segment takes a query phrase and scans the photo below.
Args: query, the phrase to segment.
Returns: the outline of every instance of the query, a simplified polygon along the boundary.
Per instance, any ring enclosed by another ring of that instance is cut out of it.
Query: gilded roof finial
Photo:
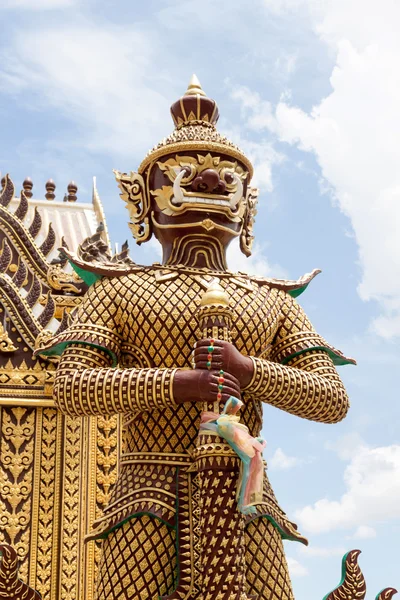
[[[54,200],[56,196],[55,195],[54,191],[55,193],[56,186],[53,180],[49,179],[46,183],[45,185],[46,191],[45,198],[50,201]]]
[[[197,95],[206,96],[206,95],[202,88],[199,80],[195,74],[193,74],[191,78],[187,89],[184,95],[187,96]]]
[[[68,189],[67,201],[71,202],[75,202],[77,199],[77,192],[78,188],[77,184],[73,181],[72,181],[68,184],[67,191]]]
[[[31,198],[33,194],[32,192],[33,184],[33,183],[30,177],[27,177],[23,182],[22,187],[23,185],[23,190],[27,198]]]

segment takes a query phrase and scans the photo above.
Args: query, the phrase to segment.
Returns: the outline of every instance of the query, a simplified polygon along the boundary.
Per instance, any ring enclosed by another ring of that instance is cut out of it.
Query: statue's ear
[[[257,208],[259,190],[256,188],[249,188],[247,193],[246,206],[243,218],[243,225],[240,237],[240,247],[242,252],[248,257],[251,255],[251,251],[254,239],[253,232],[253,227],[257,211],[256,206]]]
[[[152,229],[150,220],[148,215],[150,207],[150,203],[143,177],[140,174],[132,172],[128,174],[113,170],[121,192],[120,196],[126,202],[130,217],[130,221],[129,226],[138,245],[149,240],[152,235]]]

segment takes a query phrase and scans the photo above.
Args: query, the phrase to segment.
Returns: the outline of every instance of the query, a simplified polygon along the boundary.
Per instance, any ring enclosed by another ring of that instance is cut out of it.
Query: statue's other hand
[[[207,369],[208,358],[211,354],[211,369],[223,370],[225,374],[229,373],[233,374],[240,384],[240,388],[245,388],[250,382],[252,378],[254,369],[253,362],[250,358],[241,354],[234,345],[228,342],[220,340],[214,340],[213,344],[214,348],[210,354],[210,340],[202,340],[197,342],[194,352],[194,363],[196,369]]]
[[[240,399],[240,385],[238,380],[232,375],[228,373],[224,373],[224,381],[222,387],[222,391],[218,389],[220,376],[219,370],[201,370],[179,369],[174,373],[173,386],[173,399],[179,404],[185,402],[215,402],[218,392],[221,391],[222,397],[219,402],[226,402],[230,396]]]

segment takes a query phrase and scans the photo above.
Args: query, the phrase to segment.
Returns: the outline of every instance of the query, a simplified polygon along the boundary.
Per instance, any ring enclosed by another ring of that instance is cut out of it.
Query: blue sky
[[[257,0],[224,2],[220,0],[174,0],[140,2],[87,0],[0,0],[1,39],[0,46],[0,169],[19,183],[28,175],[34,181],[34,197],[43,197],[45,180],[54,178],[61,199],[71,178],[78,183],[80,200],[90,198],[92,175],[96,175],[114,243],[130,238],[126,215],[111,169],[135,170],[148,149],[173,129],[168,106],[184,92],[191,74],[196,72],[206,92],[218,101],[221,115],[219,128],[240,144],[255,163],[255,181],[261,189],[254,256],[247,261],[234,247],[230,253],[230,268],[295,278],[317,266],[323,271],[300,299],[318,331],[333,344],[358,359],[359,365],[340,369],[351,399],[351,411],[343,423],[331,426],[307,422],[266,406],[264,431],[269,474],[281,504],[311,541],[308,550],[293,543],[287,545],[296,600],[320,599],[339,582],[342,552],[354,548],[362,549],[361,561],[371,599],[385,586],[400,587],[400,414],[398,389],[400,318],[400,172],[398,161],[400,88],[398,27],[400,6],[395,0]],[[138,248],[131,243],[133,257],[137,262],[148,263],[159,258],[155,244]]]

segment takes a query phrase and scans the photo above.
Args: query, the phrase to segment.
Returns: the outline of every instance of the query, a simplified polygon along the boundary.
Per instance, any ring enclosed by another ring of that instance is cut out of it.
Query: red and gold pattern
[[[19,566],[17,553],[12,547],[6,544],[0,544],[0,554],[1,558],[0,567],[0,598],[7,600],[42,600],[39,594],[18,578],[18,568]]]
[[[103,540],[103,552],[97,587],[97,600],[129,598],[175,600],[294,600],[281,538],[307,542],[281,509],[265,475],[263,491],[259,469],[253,495],[246,496],[246,516],[237,509],[236,498],[242,465],[236,453],[211,426],[199,430],[201,408],[214,416],[220,413],[222,399],[237,403],[240,396],[245,400],[241,420],[253,439],[259,437],[262,424],[262,402],[317,422],[334,423],[344,418],[348,408],[347,395],[333,364],[353,363],[319,337],[293,297],[304,289],[316,272],[298,282],[265,280],[227,272],[226,247],[237,237],[244,254],[250,255],[257,194],[250,186],[253,167],[241,150],[216,130],[218,108],[194,78],[184,96],[171,106],[176,130],[148,153],[137,173],[115,173],[129,211],[132,231],[139,245],[154,234],[163,247],[163,264],[144,268],[129,261],[126,251],[120,264],[110,256],[100,236],[83,244],[77,255],[65,252],[90,288],[74,317],[74,323],[50,340],[43,340],[39,351],[46,356],[61,354],[53,391],[58,407],[72,419],[123,414],[121,472],[102,516],[97,517],[88,542]],[[213,279],[219,277],[222,289]],[[72,454],[74,443],[68,440]]]
[[[144,269],[118,278],[100,280],[90,289],[71,328],[52,340],[53,345],[67,345],[58,368],[54,392],[59,406],[71,415],[125,413],[124,448],[119,479],[104,515],[95,523],[92,537],[103,537],[118,525],[133,517],[132,526],[138,521],[138,515],[145,513],[163,521],[166,527],[175,527],[181,518],[176,503],[178,490],[176,474],[190,466],[199,425],[200,409],[197,405],[174,405],[171,383],[175,368],[189,368],[192,348],[200,333],[196,315],[204,291],[212,281],[212,275],[177,268],[165,273],[161,280],[157,277],[155,269]],[[233,276],[221,278],[221,284],[231,299],[233,342],[240,351],[253,357],[255,367],[253,380],[244,394],[245,402],[242,419],[254,437],[259,436],[262,423],[261,400],[307,418],[330,422],[342,419],[347,409],[347,398],[327,350],[319,349],[327,344],[316,333],[295,300],[284,291],[243,278],[241,286]],[[283,537],[306,542],[277,503],[266,477],[263,501],[256,506],[257,514],[269,518]],[[265,360],[274,352],[275,345],[289,336],[294,340],[306,332],[310,333],[310,346],[299,355],[295,341],[292,363],[284,365]],[[276,382],[276,394],[266,394],[267,385],[272,377]],[[307,359],[306,370],[299,370],[295,362]],[[288,581],[285,563],[281,559],[282,579]],[[253,529],[258,521],[262,528],[265,519],[253,521]],[[119,363],[119,368],[110,368],[116,359]]]

